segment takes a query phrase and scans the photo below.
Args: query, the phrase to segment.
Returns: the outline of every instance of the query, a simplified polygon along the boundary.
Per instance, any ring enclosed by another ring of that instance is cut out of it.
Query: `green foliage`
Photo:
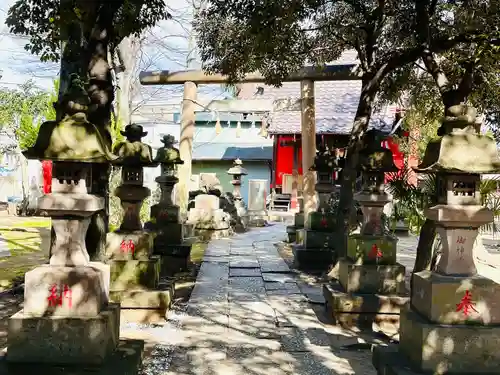
[[[117,46],[124,37],[134,34],[138,35],[146,29],[155,26],[160,20],[168,18],[169,14],[164,0],[118,0],[114,1],[104,0],[89,1],[85,0],[17,0],[9,9],[6,23],[12,33],[29,36],[29,41],[24,48],[32,53],[39,55],[42,61],[58,61],[60,56],[61,40],[65,39],[70,29],[77,25],[80,31],[87,40],[90,36],[94,25],[111,20],[113,26],[110,32],[112,46]]]
[[[21,149],[26,149],[34,144],[38,135],[38,131],[42,123],[47,120],[55,120],[55,110],[52,104],[57,99],[58,85],[58,81],[54,81],[54,91],[50,93],[44,91],[36,88],[33,81],[29,81],[21,86],[19,90],[9,90],[5,89],[0,91],[0,127],[3,127],[9,134],[13,134],[18,144]]]

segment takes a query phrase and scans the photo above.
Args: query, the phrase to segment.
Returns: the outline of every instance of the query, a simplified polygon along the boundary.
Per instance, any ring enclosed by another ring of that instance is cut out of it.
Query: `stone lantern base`
[[[314,270],[327,270],[334,261],[335,253],[334,227],[336,219],[335,215],[330,213],[313,212],[309,214],[309,220],[306,228],[296,230],[296,243],[292,245],[294,257],[294,262],[299,269]]]
[[[124,232],[117,231],[107,234],[106,260],[111,266],[110,300],[121,304],[121,320],[126,322],[153,323],[163,322],[173,299],[174,283],[170,282],[160,283],[160,277],[161,261],[160,257],[151,255],[153,250],[154,234],[146,231]]]
[[[323,286],[323,293],[327,302],[327,309],[337,323],[346,327],[372,328],[374,324],[376,329],[392,334],[398,332],[400,309],[410,301],[405,284],[405,267],[400,264],[396,263],[396,247],[397,239],[389,236],[374,236],[357,234],[349,236],[348,243],[347,258],[339,259],[339,279]]]
[[[296,242],[297,236],[297,231],[304,228],[304,214],[303,212],[299,212],[294,214],[294,225],[286,227],[286,231],[288,235],[288,243],[292,243]]]
[[[187,224],[194,226],[194,234],[204,240],[216,239],[230,237],[233,233],[232,229],[230,226],[230,219],[229,214],[225,213],[220,207],[220,198],[214,195],[204,194],[200,194],[195,197],[195,206],[189,210]]]

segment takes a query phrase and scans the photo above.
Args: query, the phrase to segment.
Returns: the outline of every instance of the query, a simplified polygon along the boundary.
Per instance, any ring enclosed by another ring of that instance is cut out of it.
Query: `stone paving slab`
[[[257,277],[262,276],[262,274],[260,268],[230,268],[230,272],[229,276],[232,277]]]
[[[252,256],[231,256],[230,259],[229,266],[232,268],[259,268],[259,263],[256,257]]]
[[[295,274],[289,273],[263,273],[262,276],[264,281],[267,282],[278,282],[282,283],[289,282],[296,282],[297,278],[296,280]]]

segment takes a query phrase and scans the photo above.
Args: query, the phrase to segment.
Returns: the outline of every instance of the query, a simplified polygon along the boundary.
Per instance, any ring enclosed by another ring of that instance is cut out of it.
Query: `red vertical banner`
[[[52,161],[48,160],[44,160],[46,161],[42,161],[42,168],[43,188],[43,193],[46,194],[50,194],[51,192],[52,176]]]

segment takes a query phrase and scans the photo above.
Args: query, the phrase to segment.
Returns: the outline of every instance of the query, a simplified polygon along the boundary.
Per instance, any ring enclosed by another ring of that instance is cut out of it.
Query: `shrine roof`
[[[351,80],[349,81],[316,81],[314,87],[316,127],[316,132],[320,134],[349,134],[351,131],[361,92],[361,80]],[[301,132],[300,86],[300,82],[285,82],[281,87],[277,87],[259,84],[242,84],[239,99],[249,99],[253,98],[266,99],[273,102],[274,111],[270,115],[268,132],[276,134],[296,134]],[[372,115],[369,128],[376,128],[380,130],[389,132],[392,127],[396,106],[391,105]],[[358,64],[356,51],[345,51],[339,59],[333,63],[337,64]],[[261,94],[256,94],[258,86],[263,88]]]

